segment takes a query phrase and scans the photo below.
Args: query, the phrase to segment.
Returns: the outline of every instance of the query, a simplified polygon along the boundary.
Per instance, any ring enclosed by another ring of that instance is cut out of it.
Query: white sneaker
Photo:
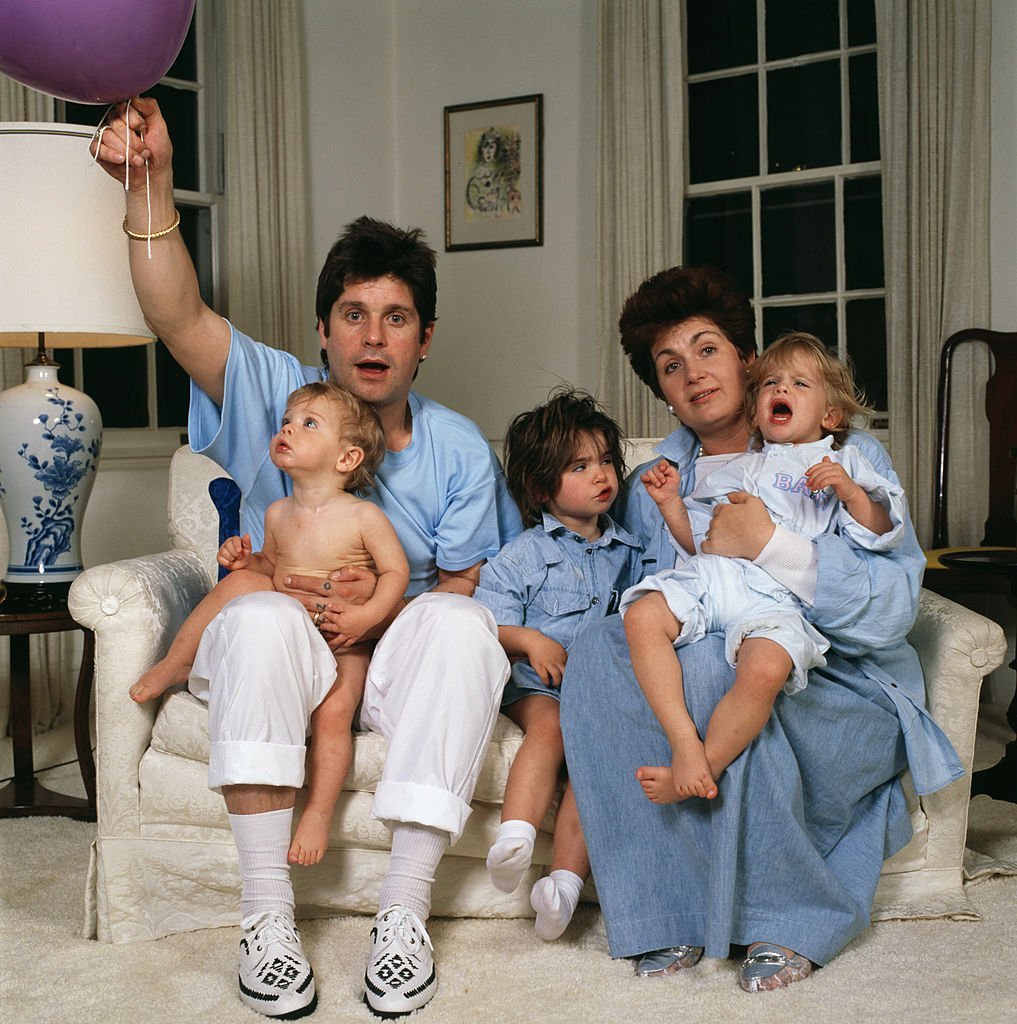
[[[365,1002],[371,1011],[384,1019],[404,1016],[425,1005],[434,995],[437,985],[432,953],[432,944],[425,927],[416,913],[399,904],[394,904],[377,915],[371,933],[372,946],[365,974]]]
[[[303,951],[299,934],[292,920],[281,914],[267,913],[242,922],[245,932],[240,942],[239,983],[240,998],[247,1006],[271,1018],[291,1020],[313,1013],[317,1003],[313,972]]]

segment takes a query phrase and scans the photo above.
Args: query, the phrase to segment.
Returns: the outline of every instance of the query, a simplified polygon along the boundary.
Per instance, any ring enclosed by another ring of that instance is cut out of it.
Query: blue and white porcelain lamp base
[[[0,501],[9,537],[9,563],[4,578],[5,595],[0,603],[0,610],[45,610],[66,606],[66,594],[72,580],[82,571],[81,540],[85,511],[95,479],[101,446],[102,423],[97,406],[88,396],[58,381],[58,365],[47,358],[40,339],[40,356],[26,367],[26,383],[0,392]]]

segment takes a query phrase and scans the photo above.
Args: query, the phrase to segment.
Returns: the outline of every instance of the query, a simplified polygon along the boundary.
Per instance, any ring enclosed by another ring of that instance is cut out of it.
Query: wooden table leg
[[[77,756],[89,807],[96,810],[96,775],[94,759],[91,746],[90,723],[90,709],[94,670],[95,637],[91,630],[83,630],[83,648],[76,689],[74,712],[74,731]]]

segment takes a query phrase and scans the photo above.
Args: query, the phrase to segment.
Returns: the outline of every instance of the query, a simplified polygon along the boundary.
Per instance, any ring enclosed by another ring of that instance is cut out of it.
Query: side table
[[[13,781],[0,790],[0,818],[47,815],[61,815],[87,821],[96,821],[96,778],[89,731],[90,703],[94,671],[94,633],[78,625],[65,608],[45,611],[32,610],[0,612],[0,636],[10,636],[10,713],[14,775]],[[74,731],[76,750],[87,799],[69,796],[49,790],[35,779],[33,757],[33,728],[29,668],[29,636],[39,634],[80,630],[85,634],[76,689],[74,711]]]

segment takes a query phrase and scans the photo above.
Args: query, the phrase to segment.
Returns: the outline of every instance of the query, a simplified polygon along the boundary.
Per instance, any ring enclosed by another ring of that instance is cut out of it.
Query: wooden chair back
[[[1015,494],[1017,490],[1017,332],[1001,332],[975,328],[957,331],[945,342],[941,353],[938,396],[937,457],[934,501],[933,548],[944,548],[950,545],[947,519],[949,434],[951,375],[954,354],[961,345],[971,342],[980,342],[988,346],[994,359],[994,368],[986,384],[985,409],[990,429],[989,464],[989,513],[981,545],[996,546],[1017,546],[1017,520],[1015,516]]]

